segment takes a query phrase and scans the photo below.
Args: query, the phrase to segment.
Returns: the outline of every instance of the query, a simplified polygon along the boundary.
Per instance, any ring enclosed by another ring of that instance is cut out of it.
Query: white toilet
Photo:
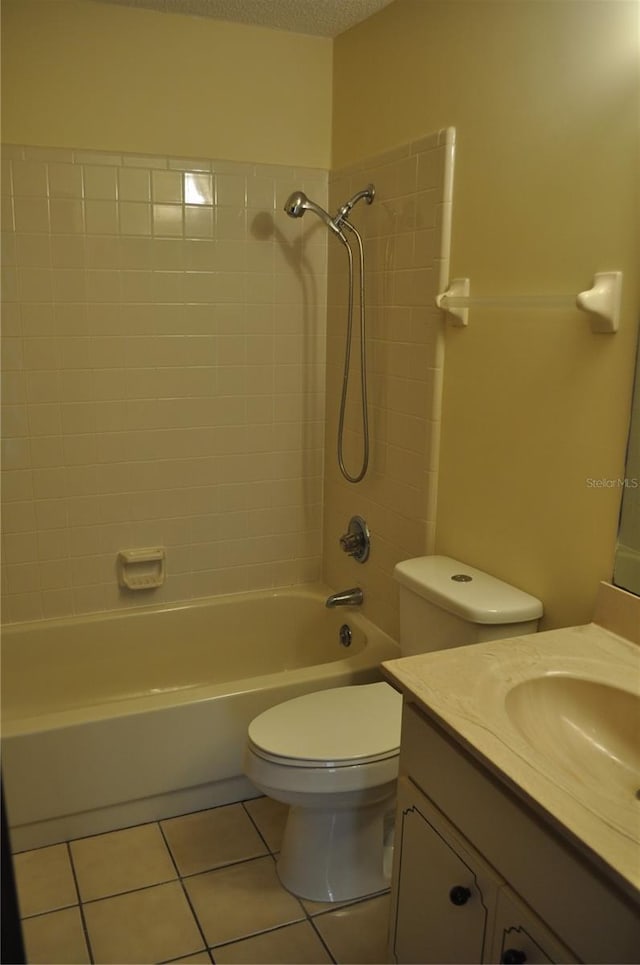
[[[345,901],[386,888],[389,882],[396,781],[398,770],[402,698],[385,682],[318,691],[279,704],[256,717],[249,726],[244,770],[257,789],[290,807],[277,866],[282,885],[300,897],[321,901]],[[473,568],[449,558],[433,556],[409,560],[396,565],[394,576],[400,585],[400,649],[403,656],[535,632],[543,607],[538,599]]]

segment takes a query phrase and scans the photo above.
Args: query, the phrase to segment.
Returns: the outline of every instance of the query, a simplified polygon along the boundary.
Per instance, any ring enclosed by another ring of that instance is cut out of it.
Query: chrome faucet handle
[[[363,541],[361,535],[353,533],[348,533],[341,536],[339,541],[341,546],[345,553],[352,555],[354,555],[360,550]]]
[[[370,549],[370,537],[368,528],[366,523],[362,517],[353,516],[349,522],[348,531],[339,538],[339,542],[341,547],[345,553],[351,556],[358,562],[365,562],[369,555]]]

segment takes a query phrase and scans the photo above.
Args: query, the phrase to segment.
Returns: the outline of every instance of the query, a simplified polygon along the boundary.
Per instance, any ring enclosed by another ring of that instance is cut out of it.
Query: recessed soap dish
[[[119,551],[117,558],[118,574],[118,582],[121,587],[131,590],[146,590],[161,587],[165,581],[165,551],[163,547],[149,547]]]

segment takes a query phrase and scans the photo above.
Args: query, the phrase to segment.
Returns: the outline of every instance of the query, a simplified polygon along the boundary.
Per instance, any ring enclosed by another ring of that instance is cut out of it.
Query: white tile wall
[[[2,155],[3,406],[3,621],[10,622],[308,581],[319,578],[321,544],[327,234],[311,222],[288,219],[281,210],[285,197],[298,186],[326,205],[328,172],[280,166],[7,146]],[[161,544],[167,548],[168,583],[153,593],[127,594],[116,587],[115,560],[118,549]]]

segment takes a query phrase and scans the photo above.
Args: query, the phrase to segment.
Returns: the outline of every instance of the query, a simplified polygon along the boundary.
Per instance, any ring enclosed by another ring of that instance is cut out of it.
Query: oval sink
[[[629,799],[640,795],[640,748],[638,738],[640,734],[640,695],[606,684],[569,675],[551,674],[524,681],[514,686],[506,696],[505,707],[511,722],[533,748],[561,766],[566,775],[595,787],[608,797]]]

